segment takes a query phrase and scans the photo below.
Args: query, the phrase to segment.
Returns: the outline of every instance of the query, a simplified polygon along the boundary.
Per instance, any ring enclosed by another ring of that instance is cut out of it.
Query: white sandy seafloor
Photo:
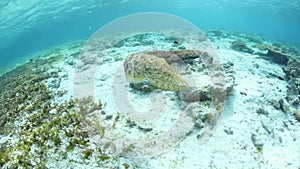
[[[221,64],[231,64],[235,79],[234,89],[227,96],[223,112],[218,122],[216,130],[211,138],[201,145],[197,137],[200,131],[192,131],[169,151],[147,158],[129,158],[117,156],[111,160],[112,167],[134,169],[177,169],[188,168],[195,169],[210,168],[214,169],[237,168],[254,169],[258,168],[275,169],[287,168],[294,169],[300,168],[300,124],[291,113],[296,110],[292,107],[288,107],[286,112],[276,108],[271,103],[277,102],[286,96],[287,82],[277,77],[284,77],[283,66],[264,59],[258,55],[235,51],[230,48],[230,43],[239,37],[231,36],[221,38],[211,35],[209,38],[217,53]],[[115,73],[128,53],[139,51],[152,49],[153,41],[158,49],[169,49],[174,47],[165,43],[155,36],[149,36],[144,45],[138,46],[134,45],[117,47],[113,48],[109,56],[103,59],[98,68],[95,78],[94,88],[96,99],[101,99],[106,105],[101,113],[106,119],[107,128],[111,128],[118,134],[134,138],[150,138],[170,128],[178,116],[179,104],[178,98],[175,92],[162,91],[165,102],[162,112],[157,114],[151,124],[129,125],[127,120],[119,109],[113,97],[112,86],[116,85],[113,80]],[[60,89],[67,90],[66,100],[72,96],[75,64],[74,58],[69,56],[70,50],[61,51],[66,57],[65,61],[59,64],[62,75],[69,75],[61,79]],[[145,93],[130,87],[125,81],[122,85],[128,88],[130,100],[135,109],[142,112],[150,111],[149,103],[156,100],[151,97],[151,93]],[[95,168],[93,158],[81,164],[73,162],[78,161],[80,152],[74,150],[74,154],[59,162],[49,160],[47,164],[48,168]],[[99,137],[91,138],[96,144]],[[116,120],[116,113],[120,111],[120,117]],[[262,150],[258,151],[257,146],[261,146]],[[54,151],[53,157],[57,156]],[[258,112],[263,109],[263,113]]]
[[[279,80],[278,77],[284,77],[282,66],[263,59],[258,55],[254,55],[235,51],[230,48],[230,44],[235,39],[216,39],[212,42],[216,49],[221,63],[230,62],[234,64],[233,69],[235,72],[235,85],[233,91],[228,95],[222,116],[218,124],[218,128],[210,139],[204,144],[199,144],[196,132],[189,135],[170,151],[160,155],[149,158],[138,158],[134,159],[128,158],[120,158],[120,164],[126,163],[135,168],[159,169],[160,168],[241,168],[300,168],[300,146],[299,142],[300,134],[300,126],[293,116],[273,107],[270,102],[278,100],[285,97],[287,84],[284,80]],[[258,152],[254,144],[262,144],[263,148],[262,152]],[[261,108],[265,109],[269,114],[258,114],[257,110]],[[169,114],[166,118],[173,118],[174,114]]]
[[[150,158],[128,158],[120,157],[119,168],[125,168],[124,164],[128,164],[132,168],[155,169],[180,168],[300,168],[300,146],[299,142],[300,134],[300,126],[293,116],[275,108],[270,103],[285,97],[287,85],[286,81],[280,79],[277,77],[285,77],[282,66],[263,59],[258,55],[249,54],[235,51],[230,48],[230,44],[236,37],[221,39],[211,37],[213,40],[212,44],[215,47],[221,63],[233,62],[233,70],[235,73],[235,86],[228,96],[225,104],[224,111],[218,124],[218,128],[210,139],[204,144],[199,144],[197,137],[198,132],[192,132],[170,151]],[[109,104],[115,102],[111,90],[111,86],[114,85],[112,72],[116,72],[117,68],[122,65],[122,57],[126,56],[129,52],[134,52],[135,48],[124,46],[113,49],[113,55],[115,59],[110,59],[110,56],[105,59],[97,71],[95,79],[95,97],[100,98],[108,104],[104,111],[112,115],[119,110],[113,104]],[[172,121],[177,118],[178,105],[176,105],[176,95],[172,92],[165,92],[166,97],[174,98],[166,101],[164,113],[149,126],[154,130],[148,133],[150,137],[172,126]],[[149,110],[149,95],[142,94],[138,95],[131,95],[131,99],[136,109],[143,112]],[[121,116],[121,121],[116,124],[115,130],[130,137],[139,137],[141,132],[135,127],[129,127],[124,124],[124,120]],[[151,40],[155,41],[155,46],[164,49],[172,48],[172,46],[166,46],[153,36]],[[268,114],[258,114],[257,111],[261,108],[265,110]],[[258,151],[254,144],[263,146],[262,151]],[[149,49],[145,47],[138,46],[140,51]],[[129,88],[131,92],[135,89]]]

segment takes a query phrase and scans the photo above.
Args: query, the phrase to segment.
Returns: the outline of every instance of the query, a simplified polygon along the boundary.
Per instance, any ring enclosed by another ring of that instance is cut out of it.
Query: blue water
[[[100,28],[107,23],[120,17],[139,12],[163,12],[179,16],[191,22],[202,30],[211,29],[221,29],[258,35],[274,41],[280,41],[290,45],[300,47],[300,1],[296,0],[266,0],[262,1],[256,0],[165,0],[74,0],[49,1],[35,0],[30,1],[10,0],[1,0],[0,5],[0,68],[8,64],[14,60],[32,53],[67,42],[80,39],[87,39]]]

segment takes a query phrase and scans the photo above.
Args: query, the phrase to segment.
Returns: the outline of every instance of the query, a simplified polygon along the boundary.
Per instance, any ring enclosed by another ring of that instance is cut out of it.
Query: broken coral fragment
[[[283,53],[277,48],[276,47],[265,44],[262,44],[257,46],[257,48],[260,50],[265,50],[268,52],[265,55],[270,57],[271,60],[276,63],[286,65],[288,61],[288,57],[289,58],[291,57],[287,54]]]

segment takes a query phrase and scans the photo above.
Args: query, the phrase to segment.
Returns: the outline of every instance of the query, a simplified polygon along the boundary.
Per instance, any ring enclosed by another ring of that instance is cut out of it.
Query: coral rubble
[[[258,46],[256,47],[260,50],[266,50],[267,52],[267,53],[263,55],[265,55],[269,57],[270,57],[270,59],[276,63],[286,65],[288,61],[291,56],[288,54],[283,53],[277,48],[276,47],[265,44],[256,45]]]
[[[286,64],[288,65],[284,68],[284,72],[285,72],[288,84],[289,84],[287,88],[286,100],[293,105],[298,106],[300,103],[300,63],[293,60],[291,60]]]

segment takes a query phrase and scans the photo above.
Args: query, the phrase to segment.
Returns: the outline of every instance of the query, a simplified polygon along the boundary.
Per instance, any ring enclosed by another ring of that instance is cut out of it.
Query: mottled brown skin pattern
[[[169,64],[176,62],[182,62],[183,59],[197,58],[202,55],[203,55],[203,51],[193,50],[173,50],[169,51],[159,50],[155,50],[153,51],[149,51],[141,53],[135,53],[130,55],[125,59],[124,63],[124,67],[126,78],[129,83],[140,83],[144,81],[148,81],[152,85],[158,88],[165,90],[174,91],[178,91],[184,87],[189,86],[187,82],[182,78],[176,69]]]
[[[215,97],[213,97],[211,102],[209,111],[206,116],[207,118],[204,126],[201,131],[201,135],[199,135],[199,139],[201,143],[205,143],[213,134],[215,130],[218,119],[223,110],[223,103],[225,99],[226,93],[226,89],[222,80],[224,80],[223,69],[215,63],[213,56],[206,52],[195,50],[187,50],[165,51],[158,50],[141,53],[132,54],[127,57],[124,62],[124,68],[126,77],[128,82],[133,83],[139,83],[145,80],[149,81],[152,85],[158,88],[165,90],[176,91],[181,90],[185,95],[186,91],[183,89],[188,89],[187,92],[190,93],[189,90],[194,88],[185,87],[188,86],[187,82],[183,79],[175,68],[169,65],[174,62],[180,63],[183,59],[196,58],[201,57],[201,61],[205,62],[213,72],[213,75],[217,77],[218,80],[212,81],[211,90]],[[200,101],[201,97],[197,94],[193,95],[188,94],[185,101]],[[191,103],[186,109],[189,113],[193,114],[194,112],[198,111],[198,108],[195,109]]]
[[[176,69],[167,63],[164,59],[151,55],[143,53],[135,53],[129,55],[124,62],[124,69],[127,81],[130,83],[140,83],[144,81],[148,81],[152,85],[159,89],[173,91],[177,91],[189,85],[180,75]]]

